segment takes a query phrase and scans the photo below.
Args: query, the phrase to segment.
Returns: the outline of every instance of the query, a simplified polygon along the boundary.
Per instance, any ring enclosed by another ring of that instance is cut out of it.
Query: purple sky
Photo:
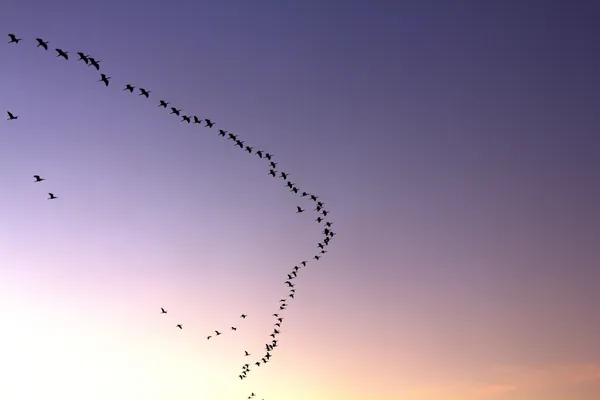
[[[4,43],[1,55],[0,112],[13,111],[20,119],[0,123],[0,372],[0,398],[13,400],[54,399],[246,399],[251,391],[264,400],[564,400],[596,400],[600,395],[600,77],[600,7],[592,2],[540,1],[244,1],[1,1],[0,26],[24,40],[17,45]],[[311,259],[321,235],[313,213],[295,214],[296,206],[315,208],[312,202],[289,193],[283,180],[269,177],[267,163],[215,135],[218,128],[237,133],[246,143],[273,153],[279,170],[289,172],[291,182],[323,199],[337,233],[324,258],[302,270],[271,363],[253,369],[244,382],[237,379],[246,351],[260,354],[270,333],[279,298],[286,295],[285,276],[302,259]],[[159,99],[216,123],[212,130],[182,123],[157,105]],[[112,84],[105,88],[96,70],[75,61],[78,50],[96,56]],[[152,90],[150,100],[121,90],[127,83]],[[50,52],[35,47],[36,36],[50,41]],[[69,51],[69,62],[55,57],[55,46]],[[227,334],[206,341],[216,328]],[[34,173],[48,180],[32,184]],[[47,202],[48,191],[60,198]]]

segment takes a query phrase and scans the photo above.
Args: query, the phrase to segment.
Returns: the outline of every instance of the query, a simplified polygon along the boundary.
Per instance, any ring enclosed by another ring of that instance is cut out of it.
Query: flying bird
[[[231,327],[231,330],[235,331],[238,329],[235,327]]]
[[[255,152],[260,158],[263,158],[263,151],[261,150],[259,150]]]
[[[246,146],[246,151],[251,154],[253,149],[251,146]]]
[[[40,182],[44,180],[45,180],[45,178],[41,178],[39,175],[35,175],[33,176],[35,179],[34,183],[35,182]]]
[[[66,60],[68,60],[68,51],[63,51],[62,49],[56,48],[55,51],[57,52],[57,56],[55,57],[62,57]]]
[[[100,60],[97,60],[93,58],[88,55],[88,57],[87,55],[90,64],[88,65],[94,67],[98,70],[99,70],[99,66]]]
[[[23,39],[19,38],[16,38],[16,36],[14,34],[11,33],[7,35],[12,39],[7,43],[17,43]]]
[[[125,88],[122,90],[129,90],[132,94],[135,88],[135,86],[130,85],[132,84],[127,84]]]
[[[306,211],[303,209],[299,206],[297,206],[297,212],[295,213],[300,213]]]
[[[56,199],[57,197],[52,193],[48,193],[50,197],[47,199]]]
[[[281,173],[280,177],[286,180],[287,180],[287,178],[289,174],[284,172],[281,172]]]
[[[46,50],[48,50],[48,46],[49,42],[47,40],[46,42],[44,41],[40,38],[36,38],[36,40],[38,43],[36,47],[42,47]]]
[[[147,98],[149,98],[149,95],[151,91],[147,91],[147,90],[143,88],[139,88],[140,92],[139,94],[140,96],[142,95],[146,97]]]
[[[174,114],[178,116],[179,116],[181,111],[182,111],[181,109],[177,109],[173,107],[171,107],[171,110],[170,114]]]
[[[196,116],[194,114],[193,119],[194,120],[193,123],[196,124],[201,124],[202,120],[203,119],[200,119]]]
[[[104,74],[101,74],[101,80],[98,81],[101,82],[102,82],[106,85],[104,86],[108,86],[109,85],[109,81],[111,78],[112,77],[108,77]]]
[[[274,177],[276,177],[276,171],[274,169],[270,169],[269,174],[273,176]]]
[[[89,65],[89,60],[85,54],[81,52],[77,52],[77,53],[79,57],[77,61],[82,60],[87,65]]]
[[[244,314],[243,314],[242,313],[241,318],[245,318],[244,319],[248,316]]]
[[[166,314],[168,312],[163,308],[161,306],[161,312],[162,314]]]
[[[157,106],[161,107],[162,106],[164,108],[166,108],[169,103],[170,105],[170,103],[163,100],[160,100],[160,104]]]
[[[212,128],[215,123],[208,119],[205,119],[205,123],[206,123],[205,127],[207,127]]]
[[[271,160],[273,155],[270,153],[266,153],[265,156],[268,160]]]
[[[181,324],[179,324],[177,325],[175,326],[179,328],[182,329],[182,325]]]
[[[16,116],[9,111],[7,111],[7,113],[9,117],[9,118],[6,119],[8,120],[14,120],[18,119],[18,116]]]
[[[191,123],[191,120],[189,116],[183,115],[182,118],[181,122],[185,122],[184,121],[188,123]]]
[[[227,133],[227,131],[225,131],[221,129],[220,129],[218,134],[223,137],[225,137]]]
[[[216,329],[215,332],[217,336],[222,334],[218,331]]]
[[[250,356],[251,354],[246,351],[245,352],[245,356]]]

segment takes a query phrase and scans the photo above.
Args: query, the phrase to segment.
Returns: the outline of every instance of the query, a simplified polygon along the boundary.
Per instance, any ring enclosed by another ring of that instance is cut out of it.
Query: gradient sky
[[[20,119],[0,124],[0,398],[9,400],[244,399],[252,392],[264,400],[595,400],[600,398],[600,34],[600,8],[591,1],[333,1],[323,0],[115,1],[0,1],[0,27],[25,39],[17,45],[1,45],[0,111],[13,110]],[[269,178],[264,162],[233,147],[210,130],[185,124],[156,106],[162,98],[187,112],[217,121],[215,127],[238,133],[247,143],[271,152],[299,188],[318,194],[330,211],[337,235],[324,259],[303,269],[271,362],[238,379],[244,351],[261,352],[270,332],[286,274],[297,262],[312,256],[320,234],[312,215],[295,214],[296,205],[311,206],[287,191],[282,180]],[[42,37],[73,55],[80,50],[97,57],[112,82],[108,88],[99,83],[97,71],[35,47],[34,37]],[[120,90],[126,82],[152,90],[150,100]],[[219,339],[205,340],[215,328],[226,332]],[[47,192],[55,192],[59,199],[47,202]],[[48,179],[33,185],[34,173]]]

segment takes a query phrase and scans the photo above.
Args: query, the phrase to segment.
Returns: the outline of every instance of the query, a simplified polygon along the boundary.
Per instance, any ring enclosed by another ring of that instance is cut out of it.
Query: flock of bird
[[[267,162],[268,176],[285,180],[285,186],[292,193],[308,199],[313,202],[314,210],[318,215],[315,221],[323,227],[322,233],[323,237],[317,244],[317,250],[312,259],[318,261],[327,252],[326,248],[336,234],[332,229],[332,222],[325,220],[329,214],[328,210],[324,208],[324,203],[315,195],[306,191],[300,190],[296,184],[289,180],[290,173],[277,170],[278,163],[273,160],[273,154],[246,144],[238,135],[219,128],[216,133],[220,137],[233,141],[234,147],[238,147],[249,154],[253,154]],[[250,365],[258,367],[269,362],[275,349],[278,345],[278,336],[281,332],[281,327],[284,319],[281,312],[287,308],[289,302],[295,298],[296,293],[295,280],[302,268],[308,266],[309,260],[303,260],[293,267],[287,274],[286,279],[283,283],[289,290],[287,295],[279,300],[278,308],[274,314],[274,327],[269,339],[265,344],[265,353],[253,361],[242,365],[239,379],[244,380],[250,371]],[[207,118],[200,118],[195,115],[182,114],[182,110],[170,105],[170,101],[160,100],[157,107],[171,110],[168,115],[174,115],[181,118],[181,123],[196,124],[205,128],[213,128],[217,123]],[[90,55],[83,52],[77,52],[78,57],[77,61],[81,61],[86,65],[100,71],[100,61]],[[133,94],[137,88],[139,92],[138,95],[149,99],[152,91],[127,83],[122,90]],[[36,38],[37,47],[46,51],[50,51],[49,42],[40,38]],[[69,52],[55,47],[56,57],[69,61]],[[99,81],[108,87],[112,78],[101,72]],[[13,34],[8,34],[10,39],[9,44],[19,44],[23,39],[17,37]],[[7,111],[9,121],[14,121],[18,119],[18,115],[11,111]],[[47,180],[39,175],[33,175],[35,184]],[[307,212],[307,207],[296,206],[296,214]],[[222,334],[220,330],[214,330],[214,335],[208,335],[207,340]],[[59,198],[52,193],[49,193],[49,200]],[[160,314],[167,314],[167,310],[161,307]],[[184,329],[181,323],[174,326],[179,329]],[[233,332],[238,329],[234,325],[229,329]],[[244,357],[251,357],[250,353],[245,351]],[[242,314],[240,318],[245,319],[248,315]],[[248,398],[249,400],[255,396],[253,392]]]

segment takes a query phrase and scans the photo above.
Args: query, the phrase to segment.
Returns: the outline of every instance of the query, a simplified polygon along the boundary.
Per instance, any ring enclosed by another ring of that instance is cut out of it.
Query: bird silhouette
[[[183,115],[182,118],[181,122],[185,122],[184,121],[188,123],[191,123],[191,120],[189,116]]]
[[[263,158],[263,151],[261,150],[259,150],[255,152],[260,158]]]
[[[207,340],[208,340],[213,336],[207,336]]]
[[[206,123],[205,127],[207,127],[212,128],[215,123],[208,119],[205,119],[205,123]]]
[[[295,213],[300,213],[306,211],[303,209],[299,206],[297,206],[297,212]]]
[[[57,197],[52,193],[48,193],[50,197],[47,199],[51,200],[49,199],[55,199],[59,197]]]
[[[280,177],[286,180],[287,180],[287,178],[289,174],[284,172],[281,172],[281,173]]]
[[[36,47],[41,47],[45,49],[46,51],[48,50],[48,46],[49,42],[48,41],[44,41],[40,38],[36,38],[37,43],[38,43]]]
[[[217,336],[222,334],[220,333],[222,332],[220,332],[216,330],[215,331],[215,332]]]
[[[272,169],[270,169],[269,174],[274,177],[276,177],[276,171]]]
[[[147,98],[149,98],[149,96],[151,92],[152,91],[149,91],[143,88],[139,88],[140,91],[139,96],[143,95],[144,96]]]
[[[227,132],[221,129],[220,129],[218,134],[223,137],[225,137],[227,133]]]
[[[161,312],[162,314],[166,314],[168,312],[163,308],[161,306]]]
[[[122,90],[129,90],[132,94],[135,88],[135,86],[130,85],[132,84],[127,84],[125,88]]]
[[[246,151],[251,154],[253,149],[251,146],[246,146]]]
[[[13,43],[17,44],[18,42],[22,40],[22,38],[15,38],[17,37],[13,34],[11,33],[7,35],[9,36],[11,40],[7,43]]]
[[[246,351],[245,352],[245,356],[250,356],[251,354]]]
[[[182,111],[181,109],[177,109],[173,107],[171,107],[171,110],[170,114],[174,114],[178,116],[179,116],[181,111]]]
[[[177,325],[175,326],[179,328],[182,329],[182,325],[181,324],[179,324]]]
[[[236,331],[238,329],[235,327],[231,327],[232,332],[233,331]]]
[[[89,60],[86,55],[82,52],[77,52],[77,53],[79,57],[77,60],[77,61],[81,60],[87,65],[89,65]]]
[[[103,82],[107,87],[109,85],[109,81],[111,78],[112,77],[107,77],[106,75],[102,73],[101,76],[101,80],[100,78],[99,82]]]
[[[163,100],[160,100],[160,104],[157,106],[161,107],[162,106],[164,108],[166,108],[169,103],[170,105],[170,103]]]
[[[46,179],[44,178],[42,178],[38,175],[33,175],[33,176],[35,179],[34,183],[35,182],[40,182]]]
[[[18,116],[17,116],[13,114],[9,111],[7,111],[7,115],[8,113],[9,118],[6,119],[9,120],[14,120],[18,119]]]
[[[198,117],[194,115],[193,118],[193,123],[196,124],[201,124],[202,120],[200,119],[198,119]]]
[[[92,57],[91,58],[88,54],[89,65],[94,67],[98,70],[100,69],[99,62],[100,64],[100,60],[97,60]]]
[[[243,314],[242,313],[241,318],[245,319],[247,316],[248,315]]]
[[[57,52],[57,56],[55,57],[62,57],[66,60],[68,60],[68,52],[66,51],[61,50],[63,49],[56,48],[55,51]]]
[[[272,156],[274,156],[270,153],[266,153],[265,156],[268,160],[272,160]]]

